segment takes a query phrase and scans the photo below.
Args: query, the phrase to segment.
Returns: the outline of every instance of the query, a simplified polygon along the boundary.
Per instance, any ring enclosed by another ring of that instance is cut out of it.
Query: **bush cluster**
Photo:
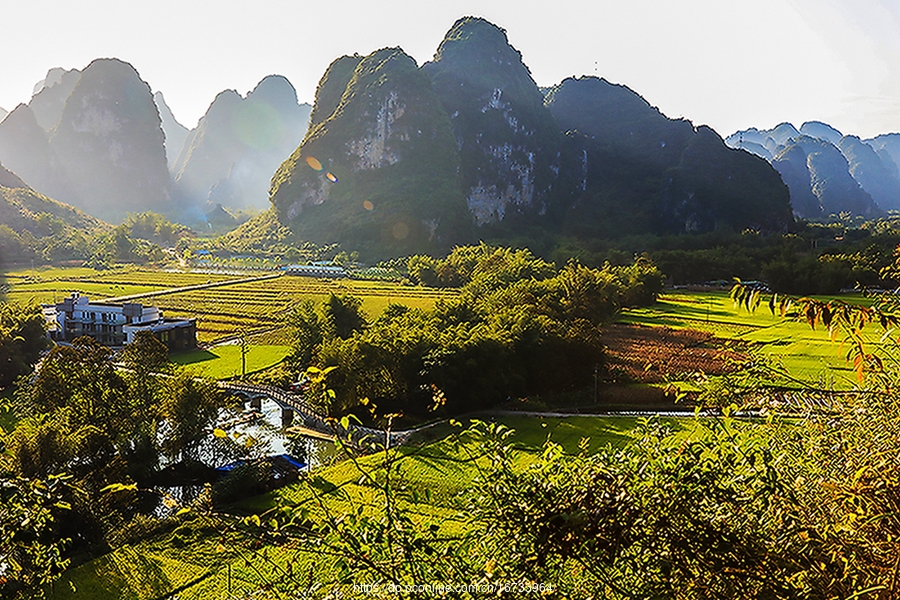
[[[662,274],[644,258],[628,266],[591,269],[573,260],[559,269],[526,251],[482,246],[459,247],[443,260],[418,255],[409,259],[409,276],[419,284],[459,288],[456,299],[438,302],[431,311],[391,304],[377,319],[366,319],[356,298],[331,296],[320,310],[308,303],[297,308],[291,320],[298,335],[294,356],[298,371],[310,364],[322,367],[339,367],[330,373],[327,384],[336,394],[327,409],[335,415],[353,411],[365,415],[364,401],[375,403],[381,411],[422,417],[435,410],[442,414],[454,414],[494,406],[509,399],[555,391],[567,391],[587,384],[603,356],[599,327],[622,307],[652,303],[662,287]]]

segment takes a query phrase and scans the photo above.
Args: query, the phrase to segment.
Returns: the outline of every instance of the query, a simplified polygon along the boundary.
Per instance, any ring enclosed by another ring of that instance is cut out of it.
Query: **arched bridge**
[[[291,411],[295,419],[299,418],[303,426],[317,432],[352,440],[353,444],[360,445],[365,441],[372,442],[384,447],[386,431],[351,424],[346,430],[339,424],[326,419],[324,412],[308,403],[303,396],[273,386],[236,382],[218,382],[221,388],[249,399],[267,397],[276,402],[285,412]],[[406,442],[415,430],[391,432],[388,446],[392,447]]]

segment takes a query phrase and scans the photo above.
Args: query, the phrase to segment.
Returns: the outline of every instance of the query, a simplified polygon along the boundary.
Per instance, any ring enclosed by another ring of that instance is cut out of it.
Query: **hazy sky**
[[[824,120],[845,132],[868,136],[900,129],[900,0],[516,0],[378,1],[222,0],[201,2],[189,0],[3,0],[0,4],[0,106],[8,110],[30,98],[33,86],[51,67],[84,68],[93,58],[114,56],[132,63],[155,92],[161,89],[179,121],[192,128],[218,92],[230,88],[245,94],[268,73],[284,74],[294,83],[301,100],[312,102],[318,80],[330,61],[343,54],[366,53],[385,46],[400,46],[421,63],[430,59],[447,29],[462,15],[481,15],[507,30],[511,43],[520,50],[538,85],[551,85],[570,75],[595,74],[631,87],[670,117],[685,117],[697,124],[707,123],[724,135],[749,126],[771,127],[782,121]]]

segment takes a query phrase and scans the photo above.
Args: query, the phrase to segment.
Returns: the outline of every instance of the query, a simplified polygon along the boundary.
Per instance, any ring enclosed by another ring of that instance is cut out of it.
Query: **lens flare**
[[[408,236],[409,232],[409,228],[406,224],[402,222],[398,222],[392,229],[392,233],[395,239],[400,240],[404,239]]]
[[[323,167],[320,161],[314,157],[310,156],[306,158],[307,164],[316,171],[322,171]]]
[[[327,172],[325,176],[327,179],[333,183],[337,183],[338,182],[338,178],[332,173],[331,172]]]
[[[368,200],[364,200],[363,205],[364,209],[368,211],[372,211],[374,208],[374,206],[372,202]]]

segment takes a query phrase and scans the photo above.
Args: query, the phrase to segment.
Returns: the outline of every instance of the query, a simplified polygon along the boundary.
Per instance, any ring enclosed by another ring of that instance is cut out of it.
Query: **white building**
[[[297,264],[288,266],[284,269],[288,275],[310,277],[337,278],[343,278],[347,277],[347,273],[343,267],[329,264]]]
[[[196,346],[196,319],[165,319],[160,308],[134,303],[117,304],[97,302],[92,303],[87,296],[82,296],[75,292],[61,303],[42,306],[51,339],[68,342],[78,337],[88,336],[105,345],[118,346],[132,342],[137,331],[150,331],[171,350],[189,349]]]

